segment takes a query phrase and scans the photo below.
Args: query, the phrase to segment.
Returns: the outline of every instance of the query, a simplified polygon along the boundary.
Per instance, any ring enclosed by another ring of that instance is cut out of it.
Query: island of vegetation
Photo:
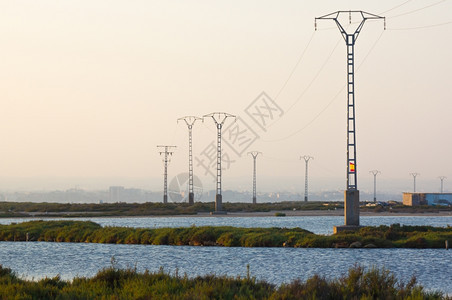
[[[21,279],[10,269],[0,266],[0,298],[5,299],[276,299],[445,299],[449,298],[438,291],[425,291],[422,286],[418,285],[414,276],[406,283],[400,281],[390,272],[384,269],[371,268],[367,270],[359,266],[352,267],[345,276],[335,279],[329,279],[315,275],[305,281],[295,280],[290,283],[278,286],[262,281],[250,276],[249,268],[246,276],[237,278],[222,276],[208,275],[191,278],[186,275],[180,276],[177,271],[173,274],[169,274],[162,269],[155,273],[147,271],[140,273],[133,269],[119,269],[113,266],[99,271],[96,275],[90,278],[77,277],[72,280],[63,280],[58,276],[51,278],[46,278],[36,281]]]
[[[241,228],[226,226],[203,226],[199,227],[195,226],[179,228],[153,228],[105,227],[90,221],[74,221],[70,220],[56,221],[45,221],[39,220],[5,225],[0,225],[0,241],[35,241],[58,242],[133,244],[164,245],[173,245],[240,247],[291,247],[314,248],[344,248],[348,247],[357,248],[444,248],[447,241],[452,241],[452,227],[412,226],[403,226],[396,224],[389,226],[382,225],[377,227],[363,227],[356,231],[350,232],[345,231],[332,235],[319,235],[300,228]]]

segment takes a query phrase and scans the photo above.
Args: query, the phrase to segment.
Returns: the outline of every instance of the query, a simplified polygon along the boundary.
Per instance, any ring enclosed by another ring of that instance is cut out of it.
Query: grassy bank
[[[202,227],[145,229],[122,227],[103,227],[93,222],[87,221],[31,221],[16,224],[0,225],[0,241],[26,241],[28,236],[28,241],[71,242],[130,244],[175,245],[214,246],[237,247],[301,247],[324,248],[354,247],[403,248],[444,248],[446,239],[452,243],[452,227],[410,226],[402,226],[395,224],[390,226],[364,227],[355,232],[344,232],[334,235],[317,235],[299,228],[241,228],[225,226],[219,227],[206,226]]]
[[[393,274],[386,270],[373,268],[366,270],[358,266],[350,269],[346,275],[340,278],[329,280],[319,276],[314,276],[305,281],[296,280],[278,287],[263,281],[258,281],[249,274],[243,278],[239,277],[235,278],[230,277],[209,275],[190,278],[176,274],[171,275],[162,271],[154,273],[149,272],[139,273],[132,269],[123,270],[112,267],[99,271],[93,278],[76,278],[71,281],[61,280],[58,276],[53,278],[47,278],[37,281],[31,281],[20,279],[11,270],[0,265],[0,298],[5,299],[447,299],[439,292],[426,292],[416,281],[414,277],[407,283],[399,281]]]

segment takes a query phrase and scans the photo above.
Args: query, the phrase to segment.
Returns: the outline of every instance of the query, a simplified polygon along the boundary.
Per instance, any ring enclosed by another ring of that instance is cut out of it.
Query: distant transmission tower
[[[197,120],[201,120],[203,119],[195,116],[187,116],[180,118],[176,121],[184,120],[189,130],[189,194],[188,201],[189,205],[193,205],[194,203],[194,198],[193,177],[193,167],[192,146],[192,129],[194,124]]]
[[[413,192],[416,193],[416,177],[421,174],[414,172],[409,174],[412,176],[413,176],[413,180],[414,184]]]
[[[299,160],[304,159],[305,163],[305,188],[304,201],[307,202],[308,200],[308,163],[310,159],[314,159],[314,157],[308,156],[306,155],[299,158],[301,159]]]
[[[386,18],[360,11],[337,11],[337,12],[315,18],[315,29],[317,29],[317,20],[333,20],[337,26],[346,43],[347,49],[347,156],[346,185],[347,189],[344,194],[345,210],[345,226],[349,225],[354,226],[359,226],[359,191],[357,188],[357,170],[356,151],[355,118],[354,71],[354,46],[358,36],[360,33],[366,20],[373,19],[384,19]],[[350,24],[352,21],[352,16],[357,14],[361,17],[361,21],[353,33],[348,33],[343,27],[338,19],[342,14],[348,14]]]
[[[371,170],[373,171],[369,171],[372,175],[373,173],[374,179],[374,195],[373,200],[375,204],[376,201],[376,179],[377,175],[381,173],[380,171],[376,170]]]
[[[165,146],[159,145],[156,147],[160,150],[159,153],[161,156],[163,153],[164,157],[163,159],[164,165],[164,186],[163,203],[167,203],[168,198],[167,189],[167,175],[168,163],[170,162],[170,158],[168,157],[172,156],[173,152],[174,151],[171,151],[172,148],[176,148],[176,146]]]
[[[215,123],[217,128],[217,174],[216,187],[215,208],[215,212],[222,212],[222,193],[221,195],[222,190],[221,185],[222,187],[221,174],[222,174],[221,163],[222,152],[221,145],[221,131],[226,119],[230,117],[235,119],[237,117],[228,113],[220,112],[215,112],[210,114],[204,115],[202,118],[211,117]]]
[[[440,192],[442,195],[443,191],[443,183],[444,179],[448,179],[447,178],[446,176],[441,176],[437,177],[439,178],[441,182],[440,188]]]
[[[256,159],[259,154],[262,154],[262,152],[256,151],[247,152],[253,157],[253,204],[256,204],[257,202],[257,197],[256,180]]]

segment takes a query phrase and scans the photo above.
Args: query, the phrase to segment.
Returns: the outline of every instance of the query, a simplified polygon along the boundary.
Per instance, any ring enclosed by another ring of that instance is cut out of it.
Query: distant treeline
[[[49,216],[69,217],[124,216],[144,216],[167,215],[193,215],[199,213],[208,213],[214,210],[214,202],[198,202],[193,205],[186,203],[166,203],[168,204],[150,202],[144,203],[123,203],[83,204],[56,203],[14,202],[0,202],[0,217],[28,217],[32,215],[40,217]],[[334,210],[343,208],[343,202],[315,202],[294,201],[290,202],[260,203],[255,204],[249,203],[223,203],[223,209],[228,212],[262,212],[279,211],[308,210]],[[384,207],[380,206],[374,207],[362,207],[361,211],[380,212],[384,211],[394,213],[401,212],[410,213],[451,211],[452,207],[436,206],[429,206],[411,207],[399,205]]]
[[[14,217],[27,216],[31,213],[38,216],[45,216],[50,213],[53,216],[139,216],[162,215],[191,215],[199,213],[208,213],[214,210],[214,202],[198,202],[193,205],[186,203],[166,203],[168,204],[150,202],[144,203],[121,203],[88,204],[50,203],[18,202],[0,202],[0,217]],[[329,202],[325,203],[321,202],[279,202],[277,203],[260,203],[256,204],[246,203],[223,203],[223,210],[230,212],[267,212],[277,210],[323,210],[334,209],[337,207],[343,207],[343,203]]]
[[[359,266],[350,269],[345,276],[335,279],[328,279],[315,275],[305,281],[297,280],[279,287],[264,281],[259,281],[250,275],[249,269],[246,276],[237,278],[223,276],[207,275],[190,278],[186,275],[181,276],[177,273],[168,275],[163,269],[154,273],[147,271],[139,273],[134,269],[118,269],[113,266],[99,271],[93,278],[77,277],[70,281],[62,280],[59,276],[33,281],[21,279],[9,268],[5,268],[0,265],[0,298],[5,299],[276,299],[407,299],[447,299],[440,291],[425,291],[422,286],[418,285],[414,276],[407,282],[400,281],[390,272],[384,269],[373,268],[366,270]]]
[[[452,227],[410,226],[402,226],[395,224],[390,226],[364,227],[355,232],[343,232],[333,235],[317,235],[299,228],[241,228],[225,226],[219,227],[206,226],[200,227],[195,226],[184,228],[159,228],[155,229],[120,227],[103,227],[91,221],[31,221],[16,224],[0,225],[0,241],[28,241],[108,243],[122,244],[177,245],[210,246],[239,247],[298,247],[321,248],[368,247],[389,248],[393,247],[404,248],[444,248],[446,239],[452,243]]]

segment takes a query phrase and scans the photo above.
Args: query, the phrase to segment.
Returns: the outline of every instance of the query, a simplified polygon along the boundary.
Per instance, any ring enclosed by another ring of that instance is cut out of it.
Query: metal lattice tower
[[[224,124],[227,118],[231,117],[235,119],[236,117],[234,115],[222,112],[213,112],[215,113],[208,114],[203,116],[203,119],[207,117],[211,117],[215,123],[217,128],[217,175],[216,186],[215,209],[216,212],[222,211],[222,197],[221,193],[222,189],[221,174],[222,176],[221,161],[222,152],[221,149],[221,131]]]
[[[441,183],[440,188],[440,192],[442,195],[443,191],[443,183],[444,179],[448,179],[447,178],[446,176],[439,176],[438,179],[440,179]]]
[[[170,150],[173,148],[176,148],[176,146],[166,146],[158,145],[157,148],[160,149],[159,153],[160,155],[164,154],[163,163],[164,161],[164,186],[163,203],[167,203],[168,202],[167,185],[167,177],[168,163],[170,162],[170,158],[174,152]]]
[[[299,160],[304,159],[305,163],[305,188],[304,201],[307,202],[308,200],[308,163],[310,159],[314,159],[314,157],[308,156],[306,155],[299,158],[301,159]]]
[[[347,49],[347,169],[346,173],[347,177],[346,184],[348,191],[353,190],[357,190],[357,173],[356,150],[356,138],[355,115],[354,72],[354,46],[366,20],[373,19],[381,19],[385,20],[385,18],[372,14],[361,11],[339,11],[316,18],[315,21],[320,20],[333,20],[337,26],[346,43]],[[341,24],[338,18],[343,14],[349,14],[349,22],[351,25],[352,19],[352,14],[357,14],[361,16],[361,21],[354,32],[355,33],[348,33]],[[316,30],[317,28],[317,24],[315,24]]]
[[[374,178],[374,195],[373,200],[375,204],[376,201],[376,179],[377,175],[381,173],[380,171],[376,170],[372,170],[368,172],[372,174],[373,174]]]
[[[253,157],[253,204],[256,204],[257,202],[257,197],[256,180],[256,160],[258,155],[261,154],[262,154],[262,152],[256,151],[252,151],[247,153]]]
[[[317,20],[333,20],[336,24],[341,34],[345,41],[347,48],[347,145],[346,190],[344,193],[344,211],[345,227],[339,226],[334,228],[334,232],[341,230],[352,230],[359,226],[359,191],[357,187],[357,172],[356,147],[355,107],[354,81],[354,46],[366,20],[373,19],[384,19],[386,18],[360,11],[338,11],[330,14],[315,18],[315,29],[317,29]],[[348,33],[339,20],[340,17],[345,14],[348,14],[349,23],[352,24],[352,15],[359,15],[361,20],[353,33]]]
[[[421,174],[414,172],[409,174],[412,176],[413,176],[413,185],[414,183],[413,188],[413,192],[416,193],[416,177]]]
[[[181,118],[180,118],[176,121],[184,120],[187,126],[188,126],[189,134],[189,185],[188,183],[189,189],[189,195],[188,199],[189,205],[193,205],[194,203],[194,198],[193,177],[193,166],[192,145],[192,129],[194,124],[197,120],[201,120],[203,119],[195,116],[186,116]]]

